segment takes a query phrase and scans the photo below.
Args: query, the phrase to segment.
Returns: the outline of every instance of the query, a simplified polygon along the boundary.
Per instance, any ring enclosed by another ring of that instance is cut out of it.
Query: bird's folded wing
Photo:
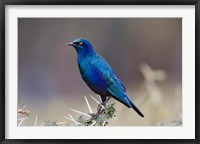
[[[117,78],[113,75],[111,75],[108,77],[109,81],[112,81],[112,83],[107,89],[108,91],[113,97],[114,98],[121,102],[125,105],[130,108],[133,108],[141,117],[145,117],[144,116],[142,113],[137,107],[126,94],[125,90],[124,89],[122,84],[121,86],[121,83],[118,78]]]
[[[113,97],[124,104],[128,107],[130,108],[131,107],[131,103],[129,101],[125,92],[124,86],[123,86],[121,82],[115,75],[111,74],[106,76],[109,76],[107,77],[110,82],[112,82],[112,84],[106,89],[110,92],[108,93],[111,93]]]

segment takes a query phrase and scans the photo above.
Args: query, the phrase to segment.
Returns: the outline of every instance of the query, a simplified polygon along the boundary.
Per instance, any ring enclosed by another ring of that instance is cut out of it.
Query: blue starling
[[[72,46],[76,49],[78,57],[78,66],[83,80],[85,81],[89,88],[97,94],[101,96],[102,102],[104,104],[112,97],[125,105],[130,108],[133,108],[141,117],[145,117],[142,113],[126,94],[126,89],[125,87],[111,67],[105,59],[95,52],[92,45],[89,41],[82,38],[79,38],[67,44],[70,46]]]

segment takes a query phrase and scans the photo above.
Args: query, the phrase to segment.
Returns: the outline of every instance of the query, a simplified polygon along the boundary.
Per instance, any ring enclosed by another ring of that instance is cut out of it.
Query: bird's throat
[[[95,51],[91,50],[90,51],[84,50],[77,50],[78,62],[80,62],[86,58],[87,58],[91,57],[95,55]]]

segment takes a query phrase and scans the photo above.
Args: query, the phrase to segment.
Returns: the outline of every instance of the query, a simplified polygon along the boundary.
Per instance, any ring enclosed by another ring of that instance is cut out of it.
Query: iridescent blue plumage
[[[126,94],[126,90],[123,84],[117,76],[111,67],[104,58],[103,58],[95,52],[90,42],[84,39],[80,38],[79,38],[70,43],[67,44],[71,46],[72,46],[76,49],[78,57],[78,64],[81,75],[83,79],[90,88],[92,90],[101,96],[103,102],[106,101],[106,97],[112,97],[119,101],[125,105],[130,108],[133,108],[140,116],[145,117],[142,113],[130,99]]]

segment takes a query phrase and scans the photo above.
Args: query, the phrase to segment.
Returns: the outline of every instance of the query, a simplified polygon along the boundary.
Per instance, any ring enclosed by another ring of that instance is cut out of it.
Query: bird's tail
[[[107,90],[112,94],[113,98],[114,98],[119,101],[123,103],[125,105],[130,108],[133,108],[141,117],[145,117],[144,116],[142,113],[132,101],[127,95],[126,93],[121,93],[123,92],[119,93],[115,93],[118,92],[118,88],[117,90],[116,87],[111,87]],[[111,89],[112,88],[114,89]]]
[[[130,101],[131,107],[132,108],[142,117],[144,117],[144,115],[142,113],[132,101],[128,98],[129,103]]]

